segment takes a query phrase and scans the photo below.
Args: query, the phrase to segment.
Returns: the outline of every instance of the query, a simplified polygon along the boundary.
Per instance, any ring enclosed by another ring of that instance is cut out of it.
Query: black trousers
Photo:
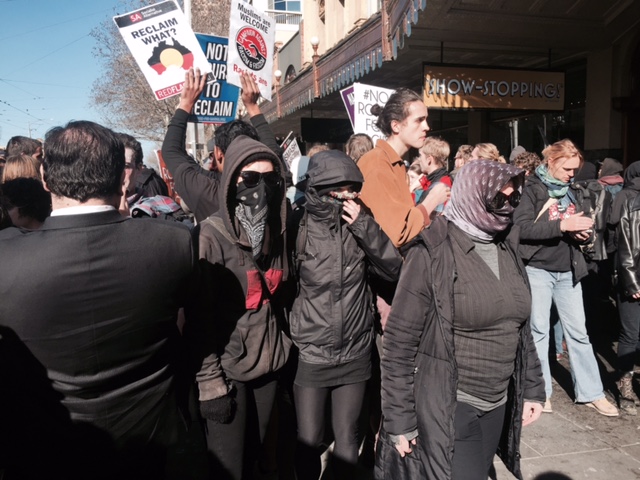
[[[620,329],[617,352],[618,358],[618,370],[622,373],[633,371],[637,354],[640,350],[640,301],[631,298],[618,293],[618,306],[620,322]]]
[[[271,374],[246,383],[234,381],[236,408],[231,422],[227,424],[218,424],[207,420],[207,445],[210,458],[212,477],[218,480],[234,480],[251,479],[254,466],[260,451],[260,447],[264,439],[272,412],[277,388],[277,379],[275,375]]]
[[[457,480],[486,480],[499,444],[505,417],[506,404],[487,412],[483,411],[462,402],[458,401],[454,419],[455,431],[455,438],[452,471],[452,479]]]

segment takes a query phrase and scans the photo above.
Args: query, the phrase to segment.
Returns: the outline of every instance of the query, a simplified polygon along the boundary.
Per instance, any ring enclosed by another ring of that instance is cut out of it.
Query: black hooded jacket
[[[266,145],[244,136],[239,136],[231,144],[226,152],[224,169],[218,191],[218,201],[222,208],[202,222],[196,230],[198,236],[199,260],[202,276],[197,302],[187,313],[187,333],[198,363],[197,378],[201,402],[228,394],[227,380],[249,381],[281,368],[287,360],[291,342],[284,332],[286,324],[283,296],[283,284],[289,276],[285,242],[286,200],[284,193],[284,177],[279,159]],[[272,199],[269,219],[266,227],[262,259],[256,264],[248,238],[235,216],[236,181],[241,167],[249,160],[270,160],[283,178],[280,187]]]
[[[301,360],[307,363],[330,365],[341,365],[370,354],[375,337],[372,298],[367,280],[368,272],[390,281],[396,281],[401,265],[401,257],[389,239],[370,215],[362,211],[350,226],[342,217],[342,208],[339,202],[329,202],[317,192],[328,191],[329,187],[350,184],[358,191],[364,179],[354,161],[341,152],[333,150],[315,154],[309,162],[304,221],[304,226],[298,233],[297,250],[299,288],[290,317],[291,337],[299,349]]]
[[[628,203],[629,199],[636,197],[640,191],[640,161],[636,161],[628,166],[624,173],[624,180],[623,189],[617,194],[612,203],[607,222],[609,230],[612,232],[613,242],[611,251],[618,250],[618,237],[616,229],[620,221],[624,206]]]

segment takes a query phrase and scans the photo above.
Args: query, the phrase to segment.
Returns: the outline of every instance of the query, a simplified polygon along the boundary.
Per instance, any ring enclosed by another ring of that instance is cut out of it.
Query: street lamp
[[[277,70],[274,72],[274,76],[276,81],[275,87],[276,85],[276,89],[277,111],[277,117],[280,118],[281,116],[280,99],[279,95],[280,83],[282,77],[282,73],[281,70]]]
[[[311,45],[313,49],[312,62],[313,73],[314,87],[314,95],[317,99],[320,95],[319,85],[317,67],[317,63],[319,56],[317,52],[319,43],[319,39],[317,36],[313,36],[310,40]]]

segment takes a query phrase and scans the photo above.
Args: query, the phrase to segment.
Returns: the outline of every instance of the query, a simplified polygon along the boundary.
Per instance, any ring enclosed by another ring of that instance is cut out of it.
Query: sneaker
[[[551,404],[550,399],[546,399],[542,411],[544,413],[551,413],[553,412]]]
[[[619,416],[619,412],[617,408],[612,404],[604,397],[603,398],[596,400],[592,402],[585,403],[585,405],[596,410],[599,413],[605,416],[611,417],[615,417]]]

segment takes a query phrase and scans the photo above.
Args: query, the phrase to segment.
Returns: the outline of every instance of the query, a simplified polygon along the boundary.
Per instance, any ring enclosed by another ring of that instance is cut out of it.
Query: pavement
[[[521,444],[521,465],[524,479],[547,480],[587,479],[600,480],[618,479],[623,480],[640,479],[640,416],[633,416],[621,411],[619,417],[605,417],[591,408],[573,402],[573,391],[570,373],[570,359],[565,357],[552,366],[553,386],[552,403],[553,413],[544,413],[537,422],[523,429]],[[615,342],[605,336],[595,347],[607,398],[615,402],[617,391],[615,387]],[[509,480],[514,478],[496,457],[495,467],[498,480]],[[634,386],[636,393],[640,393],[640,373],[634,377]]]

